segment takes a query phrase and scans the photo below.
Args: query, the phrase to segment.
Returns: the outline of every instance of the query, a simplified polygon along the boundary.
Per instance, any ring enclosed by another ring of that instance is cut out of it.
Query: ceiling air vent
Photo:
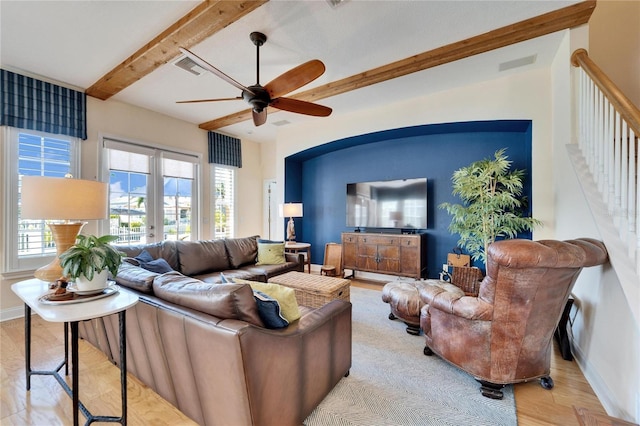
[[[175,62],[174,61],[174,65],[197,76],[201,75],[206,71],[198,65],[192,60],[185,56]]]
[[[505,71],[511,69],[528,65],[535,63],[537,56],[536,54],[505,62],[499,64],[499,71]]]

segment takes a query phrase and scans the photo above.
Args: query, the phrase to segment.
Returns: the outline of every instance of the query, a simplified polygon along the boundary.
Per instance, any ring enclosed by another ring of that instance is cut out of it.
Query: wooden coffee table
[[[346,279],[329,277],[318,275],[314,275],[298,272],[290,272],[268,279],[269,282],[286,286],[294,289],[298,304],[314,308],[318,308],[331,301],[337,299],[350,301],[350,281]]]

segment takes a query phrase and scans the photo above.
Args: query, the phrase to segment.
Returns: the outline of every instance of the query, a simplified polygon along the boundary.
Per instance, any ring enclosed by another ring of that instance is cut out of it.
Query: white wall
[[[640,331],[623,293],[619,279],[608,264],[603,267],[590,268],[582,272],[573,290],[576,308],[573,312],[573,352],[584,374],[609,414],[629,421],[640,422]],[[562,239],[571,238],[578,233],[583,236],[601,239],[600,235],[575,173],[571,167],[565,144],[578,141],[574,117],[570,117],[571,100],[575,98],[575,93],[571,93],[571,74],[576,74],[576,69],[566,70],[562,60],[558,59],[553,70],[554,116],[554,186],[556,195],[557,227],[557,238]],[[572,31],[572,38],[565,41],[558,54],[559,58],[569,55],[578,48],[584,48],[588,50],[592,59],[602,68],[602,63],[591,55],[592,26],[590,22],[588,33],[585,27]],[[630,63],[621,63],[617,67],[628,71]],[[568,127],[562,123],[573,120],[575,125]],[[618,59],[628,58],[630,56],[618,55]],[[599,2],[596,11],[602,6]]]
[[[640,107],[640,0],[599,0],[589,22],[589,55],[608,76],[635,105]]]

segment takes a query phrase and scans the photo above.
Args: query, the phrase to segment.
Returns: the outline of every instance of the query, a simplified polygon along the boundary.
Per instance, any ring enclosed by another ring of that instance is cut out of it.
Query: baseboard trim
[[[614,394],[609,388],[596,369],[589,362],[583,351],[572,342],[572,351],[574,358],[587,381],[600,401],[607,414],[611,416],[623,419],[627,419],[631,418],[630,413],[624,413],[620,411],[620,406],[610,397]]]
[[[18,318],[24,317],[24,309],[23,305],[18,307],[14,307],[0,310],[0,322],[1,322]]]

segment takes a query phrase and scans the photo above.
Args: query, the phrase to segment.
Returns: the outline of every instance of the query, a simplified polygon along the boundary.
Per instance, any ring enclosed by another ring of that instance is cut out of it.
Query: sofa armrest
[[[154,279],[160,274],[146,270],[141,267],[133,265],[127,262],[122,262],[118,270],[118,272],[115,278],[116,284],[137,290],[144,293],[151,294],[153,293],[153,287],[152,287]]]
[[[349,370],[351,366],[352,348],[352,338],[351,303],[340,300],[336,300],[307,313],[283,330],[273,330],[251,326],[244,329],[239,335],[245,381],[254,384],[247,389],[252,405],[252,410],[256,419],[280,419],[282,424],[302,424],[304,420]]]
[[[288,262],[295,262],[300,264],[304,267],[305,262],[305,258],[303,253],[285,253],[285,260]]]

